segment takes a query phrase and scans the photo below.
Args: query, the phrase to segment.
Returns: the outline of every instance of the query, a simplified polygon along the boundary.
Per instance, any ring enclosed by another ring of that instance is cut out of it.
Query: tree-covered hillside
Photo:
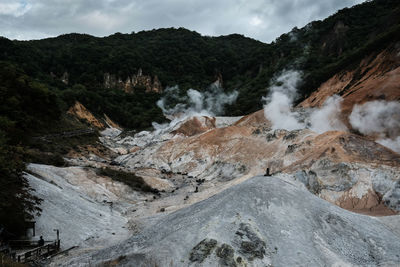
[[[69,90],[66,104],[70,104],[71,96],[78,99],[94,111],[101,113],[107,111],[108,115],[125,126],[135,128],[142,127],[143,123],[123,118],[152,109],[157,96],[150,97],[145,105],[130,95],[132,103],[122,100],[123,104],[114,105],[103,98],[116,97],[118,102],[126,96],[118,96],[104,90],[104,74],[109,73],[124,81],[142,68],[144,74],[158,77],[164,87],[178,85],[184,91],[190,88],[204,90],[218,75],[222,75],[226,90],[238,89],[240,93],[237,103],[228,109],[228,113],[234,115],[242,115],[262,108],[261,97],[267,94],[267,88],[273,76],[283,69],[294,68],[304,73],[304,83],[301,91],[303,98],[336,71],[356,62],[367,53],[376,51],[390,42],[399,39],[400,3],[395,0],[375,0],[350,8],[346,8],[322,21],[315,21],[300,29],[294,28],[291,32],[282,35],[269,45],[237,34],[217,37],[202,36],[198,33],[181,28],[177,29],[163,29],[127,34],[119,33],[103,38],[79,34],[68,34],[53,38],[31,41],[11,41],[4,38],[0,40],[0,60],[9,61],[23,69],[27,74],[58,90],[62,99],[64,90]],[[61,77],[68,73],[68,86],[61,82]],[[148,115],[156,116],[160,120],[161,114],[153,109]],[[89,101],[96,97],[96,103]]]

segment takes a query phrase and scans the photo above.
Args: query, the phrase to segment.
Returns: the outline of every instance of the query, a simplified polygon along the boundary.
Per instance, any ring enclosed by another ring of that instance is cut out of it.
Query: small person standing
[[[38,242],[38,246],[40,247],[44,245],[44,243],[45,243],[43,238],[41,235],[40,238]]]

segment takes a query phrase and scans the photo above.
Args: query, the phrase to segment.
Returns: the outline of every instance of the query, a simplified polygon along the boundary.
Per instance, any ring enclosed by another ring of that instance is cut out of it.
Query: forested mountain
[[[0,43],[0,60],[12,62],[24,70],[26,74],[54,88],[69,106],[74,99],[79,99],[92,110],[99,113],[105,112],[125,126],[136,128],[146,126],[125,118],[152,109],[151,116],[160,116],[151,106],[158,96],[148,96],[150,103],[144,105],[133,96],[127,104],[123,99],[127,96],[111,90],[104,90],[105,74],[110,74],[124,82],[141,68],[144,74],[158,77],[163,87],[178,85],[184,91],[191,87],[202,91],[221,74],[226,90],[239,89],[240,94],[236,105],[228,110],[228,114],[239,115],[246,114],[262,107],[261,97],[265,95],[271,78],[282,69],[293,68],[304,72],[303,97],[307,95],[337,70],[354,63],[367,53],[372,52],[399,38],[400,4],[393,0],[377,0],[341,10],[325,20],[312,22],[301,29],[294,28],[291,32],[282,35],[269,45],[237,34],[218,37],[202,36],[198,33],[181,28],[177,29],[163,29],[127,34],[119,33],[103,38],[79,34],[68,34],[53,38],[31,41],[11,41],[3,38]],[[63,78],[68,80],[68,85],[61,82]],[[118,101],[111,101],[112,97],[118,98]]]
[[[27,193],[26,182],[20,176],[23,167],[9,165],[8,160],[18,163],[29,160],[10,152],[26,146],[30,137],[59,122],[68,107],[78,100],[90,110],[101,115],[105,113],[124,127],[138,130],[150,127],[152,121],[160,122],[164,120],[162,112],[155,104],[162,94],[144,88],[143,83],[134,84],[128,93],[120,85],[142,72],[152,84],[158,79],[163,87],[179,85],[182,94],[191,87],[203,91],[218,78],[222,78],[225,91],[238,90],[239,94],[236,103],[226,108],[226,115],[244,115],[260,109],[262,105],[261,98],[267,94],[268,86],[275,75],[285,69],[296,69],[302,71],[303,79],[298,102],[309,95],[323,82],[338,71],[358,63],[365,55],[377,53],[386,46],[400,39],[400,2],[396,0],[375,0],[342,10],[322,21],[314,21],[300,29],[295,28],[290,32],[282,35],[269,45],[238,34],[216,37],[203,36],[187,29],[161,29],[128,34],[117,33],[103,38],[82,34],[68,34],[41,40],[19,41],[0,38],[0,99],[2,103],[0,110],[0,154],[1,190],[11,183],[20,189],[0,193],[19,204],[21,196]],[[27,213],[17,213],[17,217],[26,217],[33,209],[37,199],[27,197],[27,202],[14,209],[25,209]],[[11,206],[2,206],[1,214],[9,211]]]

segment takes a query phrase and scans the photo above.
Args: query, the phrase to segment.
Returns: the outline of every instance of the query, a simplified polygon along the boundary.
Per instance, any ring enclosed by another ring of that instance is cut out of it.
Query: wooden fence
[[[21,253],[17,253],[13,255],[15,261],[23,263],[33,262],[34,261],[42,259],[58,252],[60,248],[60,240],[55,240],[57,241],[46,241],[44,245],[39,247],[34,248],[23,252]],[[36,242],[30,241],[23,241],[23,243],[13,241],[12,245],[16,247],[22,247],[26,248],[32,246],[37,246],[37,240]]]
[[[71,131],[66,131],[54,134],[52,134],[41,136],[33,137],[34,140],[39,140],[43,141],[48,142],[52,139],[59,138],[67,138],[84,135],[91,134],[95,133],[96,131],[94,129],[90,128],[86,129],[83,129]]]

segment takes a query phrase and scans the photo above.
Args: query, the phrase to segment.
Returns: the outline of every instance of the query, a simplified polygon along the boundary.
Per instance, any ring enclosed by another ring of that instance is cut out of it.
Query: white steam
[[[376,142],[398,153],[400,153],[400,136],[397,137],[392,139],[391,138],[381,139],[377,140]]]
[[[269,95],[262,99],[267,102],[264,106],[264,111],[265,117],[271,121],[273,129],[281,129],[292,130],[304,128],[308,128],[318,133],[334,130],[346,131],[347,128],[340,119],[342,98],[336,95],[329,97],[325,102],[321,108],[312,108],[304,110],[297,108],[293,108],[293,104],[297,96],[297,88],[300,82],[301,74],[296,71],[285,71],[279,77],[275,79],[274,85],[269,88]],[[400,153],[400,103],[395,101],[373,101],[360,105],[355,105],[349,119],[352,128],[365,135],[371,135],[375,137],[377,142],[395,151]]]
[[[353,128],[364,134],[384,134],[389,136],[395,136],[399,134],[400,130],[400,103],[392,101],[393,102],[381,101],[371,101],[361,105],[355,105],[352,112],[349,117],[350,122]]]
[[[208,90],[203,93],[193,89],[188,90],[185,95],[181,96],[180,91],[178,86],[170,87],[165,90],[165,96],[160,99],[157,103],[157,106],[161,108],[166,117],[172,119],[170,123],[160,124],[153,122],[152,124],[155,130],[160,133],[167,132],[173,129],[183,121],[188,118],[196,116],[213,116],[220,115],[223,111],[225,105],[234,103],[238,96],[238,92],[234,91],[230,93],[225,93],[219,85],[214,83],[210,86]],[[179,103],[172,106],[168,103]]]
[[[322,133],[328,131],[335,130],[346,131],[347,128],[340,119],[341,109],[341,104],[343,100],[339,95],[333,95],[326,100],[321,108],[313,110],[310,115],[310,129],[318,133]]]
[[[321,108],[310,109],[305,112],[301,112],[293,108],[293,103],[296,99],[297,95],[297,88],[300,82],[301,75],[298,71],[284,71],[279,77],[275,79],[274,85],[269,88],[270,93],[267,97],[262,99],[267,102],[264,106],[264,116],[271,121],[273,129],[281,129],[292,130],[304,128],[309,128],[314,131],[320,133],[332,130],[346,130],[345,126],[339,119],[342,98],[336,95],[329,97]]]
[[[296,117],[296,113],[292,111],[293,102],[297,95],[297,86],[300,80],[300,73],[295,71],[286,71],[276,79],[275,83],[276,84],[269,88],[271,93],[266,98],[262,98],[268,103],[264,107],[264,113],[265,117],[271,121],[273,129],[280,129],[293,130],[301,128],[304,128],[304,125],[298,121]]]
[[[349,117],[349,121],[353,128],[366,135],[374,135],[378,138],[377,142],[395,151],[400,152],[400,102],[377,100],[368,102],[362,105],[355,105],[352,112]]]
[[[225,105],[235,103],[239,92],[235,91],[226,94],[221,87],[213,85],[206,92],[200,92],[194,89],[190,89],[187,91],[185,96],[179,96],[179,88],[178,86],[166,88],[166,96],[162,98],[157,102],[157,106],[161,108],[164,114],[168,116],[181,117],[189,117],[198,115],[201,116],[211,116],[220,115],[223,111]],[[179,103],[172,108],[167,106],[169,99]]]

